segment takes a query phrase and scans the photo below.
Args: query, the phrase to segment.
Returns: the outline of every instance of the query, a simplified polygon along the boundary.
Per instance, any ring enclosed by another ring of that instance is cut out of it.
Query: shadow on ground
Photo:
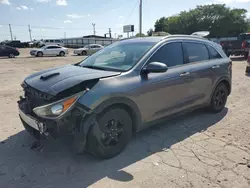
[[[160,124],[136,134],[129,145],[123,153],[113,159],[101,161],[87,154],[79,156],[72,153],[70,149],[70,144],[66,140],[62,141],[46,140],[43,144],[43,148],[38,148],[33,151],[30,147],[34,140],[24,131],[18,133],[18,134],[11,136],[0,144],[0,181],[3,188],[10,184],[14,187],[87,187],[104,178],[107,178],[122,182],[128,182],[134,179],[133,175],[127,172],[125,168],[139,161],[144,160],[155,153],[171,147],[171,146],[184,140],[197,133],[205,131],[209,127],[214,125],[226,116],[228,110],[226,107],[220,114],[211,114],[201,111],[196,111],[188,114]]]

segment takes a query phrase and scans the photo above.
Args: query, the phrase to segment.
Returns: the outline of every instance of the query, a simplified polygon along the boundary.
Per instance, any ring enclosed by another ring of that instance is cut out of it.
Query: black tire
[[[10,53],[9,56],[9,58],[14,58],[16,56],[12,53]]]
[[[37,140],[44,140],[46,137],[45,136],[40,134],[40,132],[35,129],[31,127],[27,124],[20,118],[25,129],[29,134]]]
[[[43,55],[43,53],[41,52],[37,52],[37,57],[42,57]]]
[[[226,84],[224,83],[220,83],[216,88],[213,93],[210,104],[210,111],[214,113],[218,113],[222,111],[225,107],[227,100],[229,92],[229,90]]]
[[[87,54],[87,52],[86,51],[82,51],[81,55],[84,56],[88,55]]]
[[[61,51],[59,54],[59,56],[63,57],[64,55],[65,57],[65,52]]]
[[[87,139],[87,146],[86,144],[87,151],[98,158],[107,159],[111,158],[121,153],[129,142],[132,136],[132,120],[128,112],[123,109],[119,108],[110,108],[99,114],[97,118],[97,122],[91,129],[88,134]]]

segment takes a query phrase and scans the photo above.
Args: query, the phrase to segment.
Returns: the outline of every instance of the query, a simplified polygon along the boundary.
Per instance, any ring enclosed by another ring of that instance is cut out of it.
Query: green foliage
[[[135,36],[135,37],[146,37],[146,35],[142,33],[142,35],[140,36],[140,34],[138,32]]]
[[[250,29],[249,25],[249,21],[246,17],[247,10],[243,9],[232,9],[228,7],[224,4],[213,4],[211,5],[197,6],[196,8],[188,11],[183,11],[176,15],[168,17],[163,17],[156,21],[155,26],[155,31],[164,31],[173,34],[191,34],[197,31],[210,31],[210,37],[237,36],[239,33],[246,32]]]
[[[148,36],[152,36],[154,31],[153,30],[152,28],[148,30],[147,33]]]

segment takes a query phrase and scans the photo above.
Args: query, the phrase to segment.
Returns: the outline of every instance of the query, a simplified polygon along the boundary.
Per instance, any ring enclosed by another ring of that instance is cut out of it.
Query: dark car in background
[[[232,62],[225,54],[220,45],[196,36],[172,35],[164,37],[151,37],[128,39],[111,44],[79,63],[46,70],[28,76],[22,84],[24,95],[18,102],[19,106],[19,114],[25,129],[38,139],[44,138],[49,135],[56,137],[65,128],[73,134],[74,140],[73,145],[77,152],[81,152],[85,150],[94,155],[103,158],[111,158],[121,153],[131,139],[133,132],[137,132],[150,126],[166,117],[193,110],[197,108],[206,107],[215,113],[221,112],[224,108],[231,90]]]
[[[248,56],[248,55],[250,47],[250,33],[242,33],[238,36],[237,40],[229,40],[221,41],[220,43],[224,51],[228,57],[231,55],[240,56],[240,55],[245,57],[246,59]]]
[[[20,53],[19,52],[17,49],[9,46],[4,45],[0,45],[0,57],[4,57],[6,56],[10,58],[14,58],[15,56],[19,56]]]

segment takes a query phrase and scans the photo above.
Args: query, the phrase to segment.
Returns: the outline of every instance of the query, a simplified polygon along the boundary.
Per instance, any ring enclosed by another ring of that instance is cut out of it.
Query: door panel
[[[189,92],[192,81],[189,76],[179,76],[182,74],[189,71],[189,65],[184,65],[179,67],[174,68],[170,68],[166,73],[151,73],[147,75],[142,75],[141,78],[142,85],[137,91],[141,93],[136,100],[141,110],[144,121],[149,122],[181,111],[186,109],[186,106],[189,104],[190,100]]]
[[[193,42],[184,42],[183,44],[186,58],[190,67],[190,76],[192,80],[192,82],[190,85],[190,90],[189,90],[192,101],[191,99],[189,108],[204,104],[209,102],[210,93],[212,89],[214,77],[212,69],[212,66],[210,58],[209,52],[205,44],[201,43]]]

